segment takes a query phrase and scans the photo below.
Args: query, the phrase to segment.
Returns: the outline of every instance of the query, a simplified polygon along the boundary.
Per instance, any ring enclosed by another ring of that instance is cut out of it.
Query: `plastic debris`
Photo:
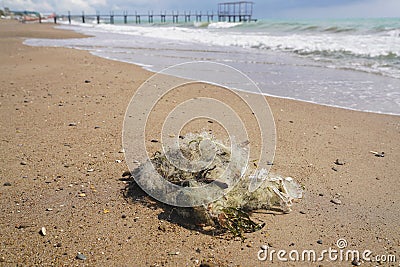
[[[76,259],[82,260],[86,260],[87,258],[85,255],[79,252],[78,252],[76,256]]]
[[[384,157],[385,155],[385,153],[383,152],[380,153],[375,151],[371,151],[369,152],[373,154],[377,157]]]
[[[42,236],[46,236],[47,232],[45,227],[42,227],[39,232]]]
[[[141,165],[132,173],[137,183],[151,183],[150,177],[153,166],[162,177],[171,183],[185,187],[201,187],[212,183],[216,190],[227,190],[223,197],[209,203],[191,208],[174,208],[178,214],[184,218],[196,218],[196,224],[215,227],[226,230],[234,235],[243,238],[243,233],[257,231],[263,227],[264,223],[255,223],[250,217],[252,210],[279,210],[284,213],[290,212],[294,201],[301,199],[303,194],[303,188],[292,178],[273,174],[264,169],[256,169],[255,164],[248,162],[246,168],[241,168],[243,161],[247,162],[244,157],[246,153],[245,148],[232,144],[229,148],[208,133],[197,134],[189,134],[180,139],[179,148],[173,149],[167,148],[164,153],[157,151],[150,160]],[[197,169],[193,162],[201,158],[212,159],[210,164],[205,168]],[[178,157],[182,155],[188,160],[180,166],[171,163],[171,158]],[[255,191],[249,192],[249,185],[253,179],[263,182]],[[193,194],[189,194],[184,197],[194,201],[198,196]],[[210,148],[203,144],[205,139],[211,139]],[[159,184],[146,184],[146,187],[157,188]],[[208,193],[212,198],[212,189]],[[225,171],[229,165],[229,171]],[[237,158],[231,157],[235,154]]]

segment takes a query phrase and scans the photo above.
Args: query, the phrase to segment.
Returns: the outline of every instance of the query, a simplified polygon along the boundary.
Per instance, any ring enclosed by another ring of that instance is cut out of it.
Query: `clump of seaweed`
[[[220,218],[219,220],[220,226],[226,229],[235,237],[240,237],[243,241],[244,239],[243,233],[251,233],[257,231],[261,229],[265,226],[265,223],[256,223],[250,218],[250,214],[238,208],[231,207],[227,207],[223,209],[221,214],[220,212]]]
[[[150,182],[149,176],[154,175],[151,170],[155,170],[166,180],[173,184],[185,187],[193,187],[200,188],[206,185],[211,186],[201,194],[209,195],[210,199],[217,199],[192,208],[174,207],[175,212],[183,218],[196,218],[196,224],[210,226],[230,233],[235,237],[244,238],[244,233],[254,232],[263,228],[264,224],[254,222],[250,217],[251,212],[255,210],[280,210],[285,213],[290,212],[294,200],[301,199],[303,191],[300,185],[290,177],[286,178],[269,173],[263,169],[255,171],[253,164],[247,164],[246,152],[245,148],[234,144],[228,147],[208,133],[188,134],[180,140],[179,148],[168,148],[163,152],[157,151],[150,160],[140,166],[135,173],[135,179],[138,183],[154,189],[157,194],[158,183]],[[262,184],[253,192],[248,191],[251,179],[263,180]],[[196,202],[199,196],[195,194],[185,194],[185,200]],[[223,197],[214,198],[213,189],[226,192]],[[171,194],[170,199],[184,196]]]

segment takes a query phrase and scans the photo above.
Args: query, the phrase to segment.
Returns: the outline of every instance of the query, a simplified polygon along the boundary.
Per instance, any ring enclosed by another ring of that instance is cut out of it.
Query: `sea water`
[[[262,94],[363,111],[400,115],[400,19],[339,19],[337,20],[260,20],[256,22],[233,23],[221,22],[196,22],[177,24],[110,24],[83,23],[74,22],[70,25],[64,24],[58,28],[77,31],[94,37],[75,39],[30,39],[25,41],[26,45],[68,47],[86,50],[97,56],[120,61],[138,64],[149,70],[158,71],[176,64],[194,61],[211,61],[226,64],[239,70],[246,74],[258,85]]]

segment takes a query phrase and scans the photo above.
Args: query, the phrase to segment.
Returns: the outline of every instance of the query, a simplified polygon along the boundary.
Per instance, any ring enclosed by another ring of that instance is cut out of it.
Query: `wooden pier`
[[[249,1],[241,1],[237,2],[227,2],[218,4],[218,12],[214,14],[214,11],[208,12],[195,12],[187,11],[183,12],[175,11],[169,12],[165,11],[157,14],[150,10],[147,14],[138,12],[130,13],[126,10],[121,14],[115,14],[114,12],[110,12],[110,14],[101,14],[98,12],[95,14],[85,14],[85,11],[78,15],[73,15],[69,11],[67,15],[54,15],[54,23],[61,19],[67,21],[71,24],[73,20],[85,23],[89,22],[98,24],[103,23],[115,24],[117,23],[124,24],[135,23],[133,24],[150,23],[168,23],[166,22],[177,24],[183,22],[187,23],[192,21],[199,22],[212,22],[216,21],[221,22],[246,22],[255,21],[252,17],[254,3]]]

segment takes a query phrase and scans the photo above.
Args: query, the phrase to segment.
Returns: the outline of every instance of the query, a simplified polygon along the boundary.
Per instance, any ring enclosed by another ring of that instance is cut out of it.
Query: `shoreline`
[[[348,110],[281,98],[266,97],[275,118],[277,142],[273,171],[284,176],[292,176],[304,185],[306,192],[303,200],[293,206],[293,212],[283,216],[270,213],[255,213],[255,218],[267,223],[261,231],[248,234],[244,243],[224,237],[215,237],[169,222],[161,207],[154,205],[145,205],[134,198],[139,196],[124,197],[124,190],[127,185],[121,176],[127,169],[121,149],[121,133],[125,109],[134,92],[151,74],[139,66],[105,59],[92,55],[88,52],[65,48],[33,47],[22,45],[23,36],[79,37],[79,34],[54,29],[53,25],[15,24],[7,29],[0,24],[2,67],[0,79],[4,85],[1,90],[2,141],[1,152],[3,160],[0,167],[1,224],[0,264],[45,264],[90,265],[197,266],[205,260],[219,266],[265,266],[268,262],[258,262],[257,255],[261,245],[270,245],[274,250],[311,249],[320,251],[329,247],[336,248],[336,242],[340,237],[347,240],[349,249],[369,249],[376,254],[395,254],[400,257],[400,236],[396,229],[399,224],[400,196],[395,192],[400,186],[399,174],[400,148],[400,116]],[[160,129],[151,126],[149,136],[156,139]],[[84,262],[75,258],[79,251],[88,258]],[[385,157],[377,158],[370,151],[385,152]],[[324,266],[336,266],[337,262],[323,261]],[[338,206],[330,201],[336,197],[343,202]],[[40,235],[41,226],[47,228],[47,236]],[[343,166],[334,165],[336,159],[346,162]],[[288,266],[275,258],[275,265]],[[216,92],[223,99],[223,94]]]
[[[322,64],[320,67],[321,71],[319,76],[323,77],[326,76],[330,78],[318,80],[315,84],[309,85],[319,88],[318,83],[339,81],[346,82],[346,77],[358,77],[356,78],[349,78],[348,88],[353,88],[348,91],[345,87],[340,90],[336,90],[334,85],[330,86],[327,95],[331,94],[337,96],[333,98],[327,97],[321,98],[324,94],[322,88],[316,90],[312,96],[306,88],[303,88],[305,95],[290,91],[286,92],[285,86],[281,86],[267,85],[271,87],[268,91],[270,93],[265,93],[261,92],[262,95],[267,96],[291,99],[316,104],[352,110],[357,110],[365,112],[393,115],[400,116],[398,105],[393,100],[388,100],[385,94],[380,92],[392,93],[395,94],[393,90],[385,91],[389,88],[394,88],[398,87],[398,80],[390,76],[385,77],[385,75],[375,75],[367,71],[358,71],[350,69],[346,70],[338,68],[338,69],[328,71],[328,66],[323,67]],[[159,64],[156,58],[151,58],[152,52],[148,50],[151,61],[147,61],[138,54],[136,60],[146,63],[144,64],[140,64],[133,62],[128,62],[130,63],[143,66],[148,71],[157,72],[153,70],[159,68]],[[91,53],[104,58],[115,57],[117,61],[124,62],[133,61],[128,59],[127,61],[119,60],[119,55],[114,56],[111,51],[101,49],[98,51],[91,51]],[[369,98],[369,92],[364,94],[363,95],[364,88],[360,87],[360,81],[364,80],[368,81],[371,80],[374,88],[374,94],[378,94],[378,98],[373,96],[372,91]],[[98,43],[102,48],[102,40],[96,38],[91,41],[74,44],[73,40],[71,44],[72,47],[79,46],[85,47],[89,45],[89,51],[92,42]],[[280,57],[287,58],[281,62],[285,62],[290,59],[295,60],[307,60],[301,57],[286,55],[278,51],[276,51]],[[68,24],[61,27],[66,30],[70,30],[80,32],[87,32],[86,28],[79,29],[79,26],[72,26],[72,29],[68,29]],[[32,41],[32,45],[46,45],[45,43]],[[254,76],[260,84],[263,84],[265,81],[256,76]],[[210,58],[214,58],[214,60],[218,62],[216,55],[211,54]],[[345,100],[347,94],[350,94],[348,99],[355,99],[349,101]],[[284,71],[283,80],[289,74]],[[274,80],[275,78],[271,76],[272,81],[279,83],[279,80]],[[138,45],[138,49],[141,49],[146,46]],[[54,45],[64,46],[63,44],[55,43]],[[250,67],[252,66],[242,65],[234,66]],[[303,79],[311,78],[303,75]],[[290,68],[292,64],[288,63],[287,67]],[[367,94],[366,100],[361,100]],[[170,49],[180,49],[177,47],[173,47]],[[137,38],[138,42],[140,43],[140,37]],[[300,77],[299,84],[303,81]],[[175,60],[173,64],[180,62]],[[298,71],[306,71],[300,68]],[[354,93],[356,96],[352,97],[350,96]],[[273,52],[270,57],[274,58]],[[152,38],[147,41],[152,42]],[[252,74],[251,70],[248,74],[248,75]],[[122,39],[124,35],[120,35]],[[125,56],[129,58],[129,54]],[[147,63],[150,67],[146,67]],[[308,71],[312,71],[312,69],[308,69]],[[198,50],[203,52],[203,49]],[[135,39],[128,39],[132,41]],[[348,73],[345,75],[342,73]],[[278,91],[282,89],[282,92]],[[381,99],[378,101],[375,99]],[[256,52],[257,50],[252,51]]]

